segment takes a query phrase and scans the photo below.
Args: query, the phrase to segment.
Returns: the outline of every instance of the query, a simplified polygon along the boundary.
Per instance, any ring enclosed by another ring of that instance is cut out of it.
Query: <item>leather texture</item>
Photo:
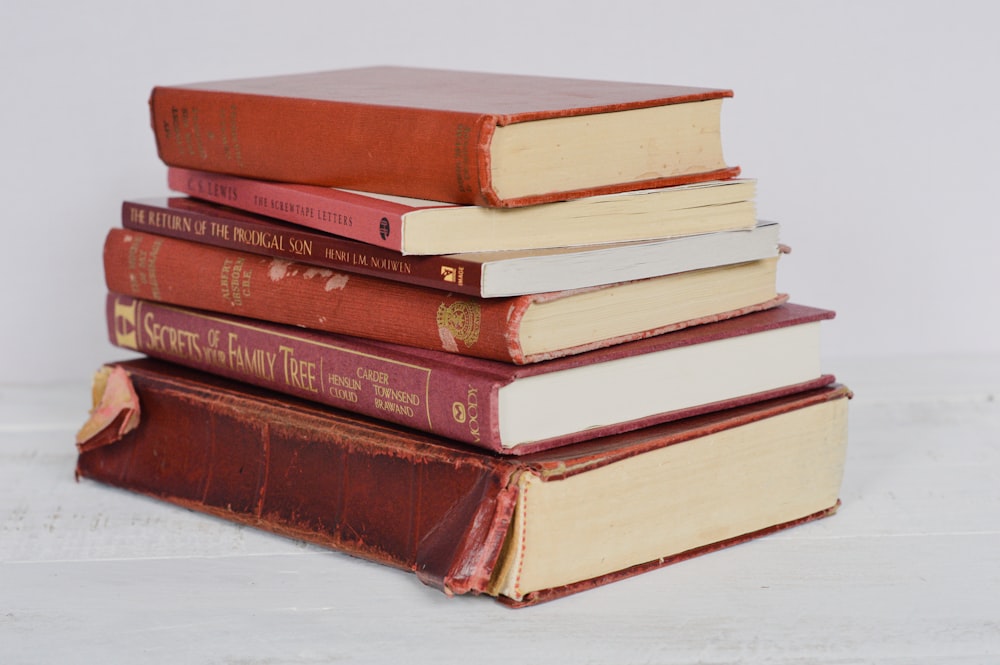
[[[626,458],[795,409],[847,396],[846,388],[835,386],[664,425],[517,458],[500,456],[420,433],[305,402],[152,359],[138,359],[113,365],[126,373],[139,400],[138,426],[95,447],[81,441],[76,474],[226,519],[264,529],[413,572],[426,583],[449,594],[484,593],[497,564],[512,516],[519,473],[533,473],[552,483]],[[512,603],[519,605],[538,603],[638,573],[772,531],[766,530],[564,587],[541,591]]]

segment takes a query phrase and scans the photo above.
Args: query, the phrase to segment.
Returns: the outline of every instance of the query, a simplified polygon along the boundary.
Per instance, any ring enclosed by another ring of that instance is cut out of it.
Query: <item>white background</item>
[[[1000,353],[997,186],[1000,142],[1000,40],[996,38],[1000,4],[989,2],[588,2],[581,0],[554,2],[285,2],[6,2],[0,9],[0,180],[3,222],[1,380],[10,384],[82,379],[103,362],[124,355],[105,342],[101,248],[106,230],[117,223],[121,198],[165,194],[165,169],[156,157],[145,104],[152,85],[376,64],[399,64],[726,87],[737,93],[726,105],[723,130],[727,159],[759,181],[759,216],[784,223],[783,240],[794,248],[780,267],[780,287],[799,302],[838,310],[839,316],[825,328],[824,351],[833,372],[838,358],[893,354]]]

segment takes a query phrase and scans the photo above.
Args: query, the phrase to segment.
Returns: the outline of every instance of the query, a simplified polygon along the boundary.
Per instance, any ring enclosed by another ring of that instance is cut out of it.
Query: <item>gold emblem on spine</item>
[[[480,306],[475,303],[459,301],[451,304],[440,304],[437,313],[437,321],[438,327],[447,330],[456,340],[460,340],[468,346],[474,345],[478,340],[480,334],[481,316]]]
[[[137,304],[134,300],[131,304],[123,304],[120,300],[116,300],[114,308],[114,331],[116,342],[119,346],[138,350],[137,334],[136,329],[136,312]]]

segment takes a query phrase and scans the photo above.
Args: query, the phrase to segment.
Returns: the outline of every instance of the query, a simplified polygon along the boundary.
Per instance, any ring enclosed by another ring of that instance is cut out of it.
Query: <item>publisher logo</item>
[[[449,266],[442,266],[440,271],[443,281],[451,283],[455,283],[457,280],[457,271],[455,267]]]
[[[467,424],[469,432],[473,442],[479,442],[481,438],[480,433],[478,389],[471,387],[468,390],[465,402],[457,401],[452,404],[452,415],[454,420],[460,424]]]
[[[382,240],[386,240],[390,234],[390,224],[387,218],[383,217],[380,221],[379,228],[379,234]]]
[[[114,332],[116,344],[125,348],[138,349],[136,325],[136,302],[124,303],[120,300],[116,300],[114,307]]]

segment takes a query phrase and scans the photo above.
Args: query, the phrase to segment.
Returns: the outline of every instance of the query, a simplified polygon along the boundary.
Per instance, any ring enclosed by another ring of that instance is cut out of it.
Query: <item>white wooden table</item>
[[[90,482],[75,482],[73,436],[88,408],[88,384],[27,388],[0,386],[0,664],[137,663],[188,664],[492,662],[599,663],[1000,663],[1000,358],[906,358],[897,360],[845,361],[826,368],[854,389],[849,460],[840,514],[828,519],[612,585],[533,608],[513,611],[484,598],[446,598],[408,574],[219,521]]]

